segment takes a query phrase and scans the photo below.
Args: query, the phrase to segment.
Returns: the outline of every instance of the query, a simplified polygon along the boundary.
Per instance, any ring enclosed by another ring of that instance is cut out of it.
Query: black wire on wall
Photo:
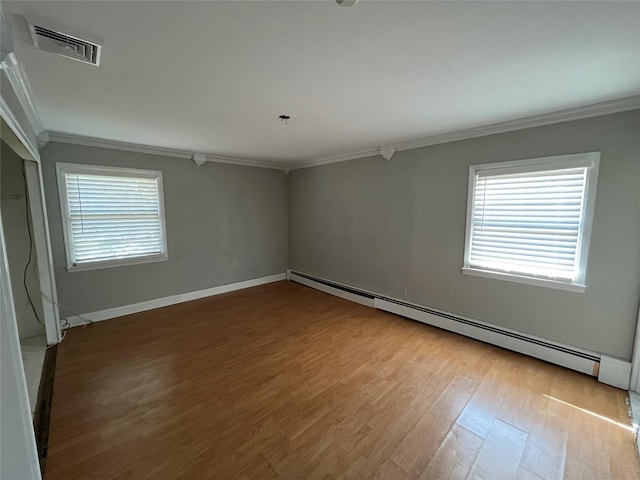
[[[30,293],[27,283],[27,276],[29,267],[31,264],[33,256],[33,237],[31,227],[30,208],[29,208],[27,184],[26,174],[23,167],[24,192],[25,194],[25,205],[27,228],[29,240],[29,252],[28,259],[23,272],[23,285],[30,305],[37,322],[44,326],[44,325],[37,312]]]

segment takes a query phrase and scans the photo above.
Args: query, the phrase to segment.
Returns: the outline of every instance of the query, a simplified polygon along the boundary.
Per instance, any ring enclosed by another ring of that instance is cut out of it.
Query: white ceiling
[[[355,7],[343,8],[327,0],[288,2],[5,2],[9,9],[69,27],[103,39],[102,65],[98,68],[40,51],[24,43],[17,47],[33,89],[45,129],[106,139],[236,157],[295,163],[468,128],[640,94],[640,2],[414,2],[361,0]],[[277,118],[281,113],[293,117],[285,127]]]

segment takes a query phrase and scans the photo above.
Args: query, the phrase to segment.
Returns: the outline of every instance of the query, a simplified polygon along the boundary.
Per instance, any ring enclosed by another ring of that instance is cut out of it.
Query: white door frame
[[[41,475],[26,383],[17,328],[17,323],[9,273],[4,234],[0,211],[0,374],[0,393],[1,397],[0,410],[0,478],[18,478],[28,480],[41,480]]]
[[[37,263],[47,341],[48,346],[61,342],[61,333],[56,285],[55,281],[45,199],[43,185],[41,163],[37,161],[24,160],[24,166],[28,193],[27,197],[31,214],[31,221],[33,229],[33,239],[36,251]]]
[[[30,209],[41,293],[47,344],[51,345],[59,343],[62,337],[59,319],[59,313],[52,252],[51,248],[40,156],[37,147],[28,143],[28,136],[9,107],[0,96],[0,115],[2,122],[3,138],[23,160],[28,194],[26,200]]]
[[[640,392],[640,307],[637,320],[634,346],[632,360],[632,367],[631,371],[630,388],[631,391]]]

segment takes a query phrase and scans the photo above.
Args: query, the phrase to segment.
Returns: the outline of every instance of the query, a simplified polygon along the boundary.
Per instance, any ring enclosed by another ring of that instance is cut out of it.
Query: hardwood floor
[[[624,392],[598,383],[593,378],[287,282],[280,282],[72,329],[59,347],[52,410],[46,480],[129,479],[465,479],[640,479],[639,465]]]

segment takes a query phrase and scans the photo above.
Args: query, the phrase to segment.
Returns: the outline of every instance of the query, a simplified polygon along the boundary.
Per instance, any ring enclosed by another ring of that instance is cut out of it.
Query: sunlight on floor
[[[582,408],[554,397],[544,394],[542,395],[547,398],[573,408],[581,412],[588,414],[597,418],[605,421],[617,426],[625,429],[633,433],[635,432],[635,428],[631,425],[627,425],[616,421],[612,419]]]

